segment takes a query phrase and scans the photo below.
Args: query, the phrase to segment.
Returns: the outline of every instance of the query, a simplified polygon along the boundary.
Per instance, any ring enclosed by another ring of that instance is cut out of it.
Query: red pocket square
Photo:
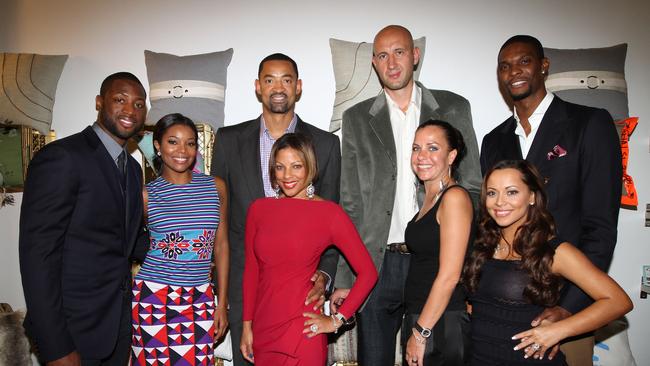
[[[547,160],[554,160],[552,159],[563,157],[567,155],[567,150],[562,147],[559,145],[555,145],[552,150],[547,153]]]

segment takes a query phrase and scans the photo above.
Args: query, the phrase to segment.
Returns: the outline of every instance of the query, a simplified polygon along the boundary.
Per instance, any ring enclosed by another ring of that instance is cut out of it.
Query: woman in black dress
[[[564,356],[560,352],[553,358],[544,358],[546,353],[562,339],[592,331],[623,315],[633,308],[629,298],[613,279],[593,265],[580,250],[556,237],[553,219],[546,207],[546,197],[540,175],[530,163],[522,160],[499,162],[486,174],[481,191],[481,218],[476,242],[464,275],[464,281],[471,295],[472,311],[472,365],[565,365]],[[545,322],[531,329],[531,321],[547,307],[554,306],[559,299],[563,278],[574,283],[595,300],[584,310],[556,323]]]
[[[411,158],[411,165],[419,180],[424,184],[425,196],[420,210],[408,224],[405,233],[405,241],[411,255],[410,265],[405,288],[405,299],[406,315],[403,322],[402,333],[405,346],[405,360],[407,365],[446,366],[464,365],[468,355],[469,333],[469,318],[466,311],[465,296],[462,286],[458,285],[471,235],[473,218],[473,208],[469,193],[457,183],[456,170],[465,154],[465,147],[461,133],[446,122],[432,120],[421,124],[416,131]]]

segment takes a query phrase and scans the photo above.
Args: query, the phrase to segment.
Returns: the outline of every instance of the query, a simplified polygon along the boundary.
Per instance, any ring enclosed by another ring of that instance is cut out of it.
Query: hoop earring
[[[156,155],[160,157],[161,156],[161,152],[159,151],[158,150],[156,154],[158,154]]]
[[[312,183],[310,182],[306,189],[306,194],[309,200],[314,199],[315,189]]]
[[[280,192],[281,190],[279,186],[277,185],[276,184],[273,188],[274,193],[274,197],[275,199],[279,199],[280,197]]]

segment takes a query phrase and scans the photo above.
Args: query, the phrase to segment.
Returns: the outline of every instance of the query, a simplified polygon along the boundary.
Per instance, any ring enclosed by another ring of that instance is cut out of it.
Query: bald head
[[[398,25],[390,25],[385,27],[377,33],[374,39],[374,43],[375,45],[379,42],[388,37],[396,37],[403,38],[406,42],[410,49],[414,48],[413,38],[411,32],[406,28],[402,26]],[[375,51],[375,49],[372,50]]]
[[[409,97],[412,90],[414,68],[419,62],[420,53],[418,48],[414,47],[413,39],[410,31],[403,27],[398,25],[390,25],[379,31],[375,37],[373,47],[373,65],[379,77],[386,92],[390,94],[393,99],[397,93],[401,93]]]

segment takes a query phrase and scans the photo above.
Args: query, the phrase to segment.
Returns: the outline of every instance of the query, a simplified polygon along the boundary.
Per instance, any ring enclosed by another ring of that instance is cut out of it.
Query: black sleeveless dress
[[[531,321],[544,310],[543,306],[532,304],[523,296],[523,291],[530,280],[529,275],[523,270],[519,268],[521,261],[489,259],[483,265],[477,291],[470,297],[473,307],[471,319],[472,347],[471,365],[475,366],[506,365],[542,365],[546,366],[555,365],[560,366],[566,364],[564,355],[559,351],[553,360],[547,359],[548,351],[543,360],[530,358],[525,359],[523,350],[512,350],[519,342],[510,338],[516,334],[531,328]],[[555,249],[562,242],[558,239],[553,239],[548,244]]]
[[[405,287],[405,302],[406,312],[402,329],[402,341],[404,346],[411,334],[411,330],[418,318],[427,299],[439,269],[440,241],[440,226],[436,219],[440,203],[448,190],[455,189],[462,189],[469,196],[467,190],[461,186],[455,185],[446,189],[432,208],[418,220],[417,213],[408,224],[405,233],[405,240],[411,254],[411,259]],[[444,312],[432,330],[432,335],[428,340],[426,345],[423,366],[435,365],[440,366],[446,366],[465,365],[469,355],[470,335],[469,317],[466,311],[466,295],[463,287],[459,284],[454,291]],[[470,252],[473,240],[473,229],[470,235],[466,256]]]

